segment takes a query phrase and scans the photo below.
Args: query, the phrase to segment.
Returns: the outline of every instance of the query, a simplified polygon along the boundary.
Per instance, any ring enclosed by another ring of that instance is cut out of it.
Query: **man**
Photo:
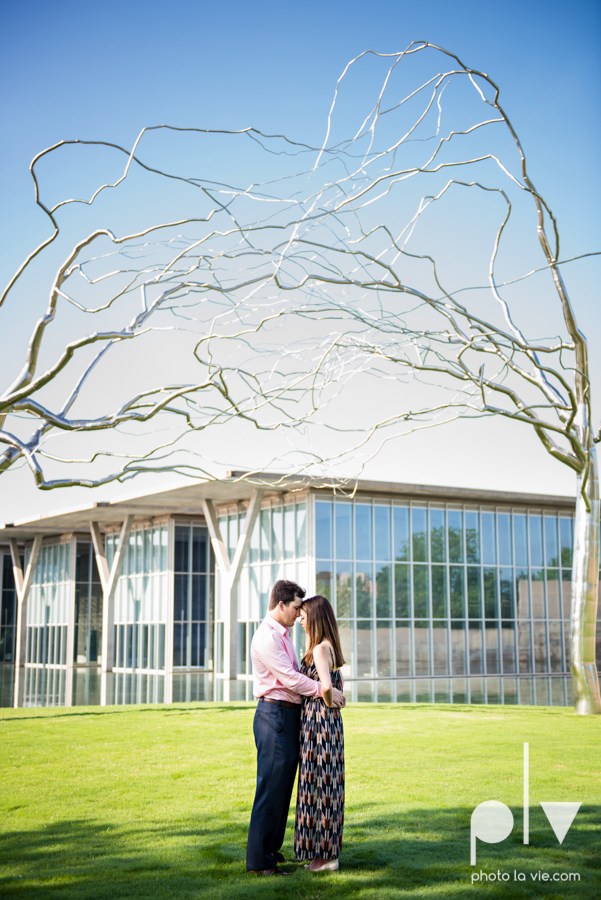
[[[299,733],[302,696],[321,697],[321,684],[300,673],[298,658],[290,637],[290,630],[299,615],[305,591],[293,582],[281,580],[274,585],[270,598],[269,611],[253,637],[251,652],[253,671],[253,691],[258,700],[253,727],[257,753],[257,786],[249,828],[246,867],[250,873],[268,876],[290,874],[277,867],[285,859],[279,851],[282,846],[299,755]],[[345,697],[334,688],[333,704],[339,708],[345,706]]]

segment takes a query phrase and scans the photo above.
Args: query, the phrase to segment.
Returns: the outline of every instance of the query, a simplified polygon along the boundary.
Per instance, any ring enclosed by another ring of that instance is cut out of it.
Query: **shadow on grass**
[[[64,712],[56,708],[49,708],[48,714],[36,715],[22,715],[0,716],[0,722],[22,724],[29,721],[42,719],[50,721],[57,718],[82,717],[93,717],[119,715],[127,713],[172,715],[183,714],[189,715],[202,713],[221,714],[230,714],[235,712],[253,710],[256,705],[250,702],[240,704],[230,703],[223,705],[207,702],[207,706],[183,706],[158,704],[154,706],[125,704],[119,706],[87,708],[75,711]]]
[[[247,819],[236,812],[229,817],[189,819],[181,822],[119,827],[100,821],[60,821],[35,830],[4,832],[0,853],[0,896],[22,900],[120,900],[125,897],[152,900],[199,898],[215,900],[292,897],[299,900],[343,900],[347,898],[391,900],[424,896],[462,898],[482,896],[597,899],[601,862],[600,834],[601,806],[582,807],[562,846],[558,842],[540,807],[531,810],[531,846],[523,847],[520,815],[515,816],[514,832],[498,846],[478,842],[478,863],[474,871],[469,865],[469,827],[471,808],[394,810],[387,818],[373,816],[373,808],[354,806],[348,810],[340,872],[312,875],[293,862],[287,867],[296,873],[289,879],[263,879],[245,874],[244,865]],[[580,874],[579,882],[542,883],[530,876],[539,872]],[[510,881],[471,884],[472,872],[510,873]],[[283,852],[292,857],[290,826]],[[525,873],[526,882],[514,881],[514,871]]]

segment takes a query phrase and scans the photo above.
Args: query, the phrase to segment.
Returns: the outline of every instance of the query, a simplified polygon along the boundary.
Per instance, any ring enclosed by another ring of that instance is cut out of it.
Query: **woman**
[[[312,860],[306,867],[312,871],[337,870],[342,841],[344,810],[344,745],[341,712],[332,706],[332,686],[342,691],[343,681],[340,669],[344,664],[337,623],[332,607],[326,598],[318,595],[304,601],[300,609],[300,622],[308,637],[308,647],[301,665],[301,673],[321,682],[322,698],[304,698],[301,720],[301,742],[295,829],[295,855],[298,860]]]

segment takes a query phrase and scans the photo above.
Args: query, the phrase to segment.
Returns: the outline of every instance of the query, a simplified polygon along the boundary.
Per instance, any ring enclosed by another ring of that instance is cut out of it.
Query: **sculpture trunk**
[[[591,467],[586,488],[591,503],[589,512],[580,493],[581,480],[579,479],[575,522],[570,645],[571,669],[576,713],[584,715],[601,714],[601,701],[595,656],[596,632],[599,580],[599,539],[600,517],[599,480],[596,452],[591,449]]]

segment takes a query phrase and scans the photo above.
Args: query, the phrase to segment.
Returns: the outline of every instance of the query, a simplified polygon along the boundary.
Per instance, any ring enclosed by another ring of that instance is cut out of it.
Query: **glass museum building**
[[[338,619],[346,663],[343,670],[349,700],[570,704],[569,633],[574,500],[570,498],[359,480],[350,491],[325,481],[265,474],[251,478],[235,471],[222,481],[203,481],[0,526],[0,667],[16,673],[9,688],[16,704],[31,704],[41,692],[73,699],[91,680],[98,685],[98,702],[252,699],[250,641],[266,612],[272,583],[283,577],[330,599]],[[300,652],[304,637],[298,624],[292,634]]]

